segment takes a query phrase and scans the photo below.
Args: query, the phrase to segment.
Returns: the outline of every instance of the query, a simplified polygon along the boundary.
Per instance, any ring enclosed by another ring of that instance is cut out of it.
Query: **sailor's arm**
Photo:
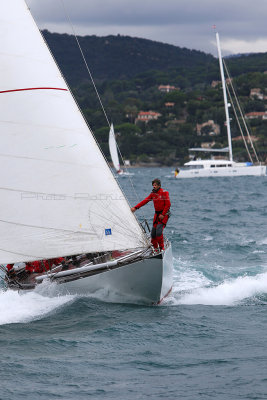
[[[152,200],[152,193],[149,193],[151,194],[135,206],[131,208],[131,211],[134,212],[138,209],[145,205],[146,204],[150,201]]]

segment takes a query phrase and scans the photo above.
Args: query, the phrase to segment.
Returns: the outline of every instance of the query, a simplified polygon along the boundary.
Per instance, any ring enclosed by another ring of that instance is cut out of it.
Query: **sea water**
[[[64,296],[55,296],[52,288],[39,287],[37,291],[21,294],[0,289],[1,400],[38,399],[130,399],[211,399],[222,400],[267,399],[267,233],[266,229],[267,211],[267,177],[175,179],[170,168],[155,169],[132,169],[133,175],[117,178],[133,206],[151,192],[151,180],[156,177],[161,178],[163,188],[169,191],[172,204],[171,217],[164,233],[172,241],[174,260],[174,281],[172,293],[161,306],[151,307],[123,303],[123,299],[113,298],[105,293],[98,293],[96,297]],[[149,204],[136,212],[139,218],[147,218],[150,223],[153,215],[153,207]]]

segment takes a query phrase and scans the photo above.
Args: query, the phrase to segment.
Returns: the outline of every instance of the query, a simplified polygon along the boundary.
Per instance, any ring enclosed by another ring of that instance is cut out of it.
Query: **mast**
[[[218,53],[219,62],[221,77],[223,92],[226,119],[227,133],[228,138],[229,156],[229,160],[233,162],[232,147],[231,135],[230,122],[227,95],[226,90],[226,86],[224,74],[222,59],[220,44],[219,35],[217,31],[216,33],[216,37]]]

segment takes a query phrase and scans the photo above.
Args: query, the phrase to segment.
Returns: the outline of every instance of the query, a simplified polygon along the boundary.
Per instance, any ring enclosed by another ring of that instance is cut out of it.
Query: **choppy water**
[[[173,292],[163,305],[156,308],[111,302],[106,298],[68,296],[56,297],[46,291],[41,291],[20,295],[14,292],[0,291],[1,400],[38,399],[144,399],[228,399],[267,399],[267,352],[266,348],[267,326],[267,233],[266,229],[267,205],[267,177],[218,178],[173,180],[170,169],[133,170],[132,180],[140,199],[150,192],[152,178],[161,177],[164,188],[169,190],[172,203],[172,216],[164,233],[172,240],[175,263]],[[134,206],[136,201],[127,177],[120,177],[120,181]],[[141,211],[152,220],[152,206],[148,205]]]

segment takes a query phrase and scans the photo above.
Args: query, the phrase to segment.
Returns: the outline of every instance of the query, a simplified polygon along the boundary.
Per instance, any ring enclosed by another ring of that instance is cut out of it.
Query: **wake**
[[[234,305],[242,302],[247,299],[255,297],[267,293],[267,272],[251,277],[252,276],[244,276],[227,280],[215,286],[210,283],[208,287],[196,287],[182,292],[181,281],[179,287],[177,287],[177,281],[175,284],[173,294],[170,300],[173,305],[183,304],[190,305],[198,304],[207,305]]]
[[[74,296],[67,296],[47,297],[40,293],[34,291],[22,293],[10,290],[5,291],[0,289],[0,325],[16,323],[25,323],[40,319],[73,300]]]

